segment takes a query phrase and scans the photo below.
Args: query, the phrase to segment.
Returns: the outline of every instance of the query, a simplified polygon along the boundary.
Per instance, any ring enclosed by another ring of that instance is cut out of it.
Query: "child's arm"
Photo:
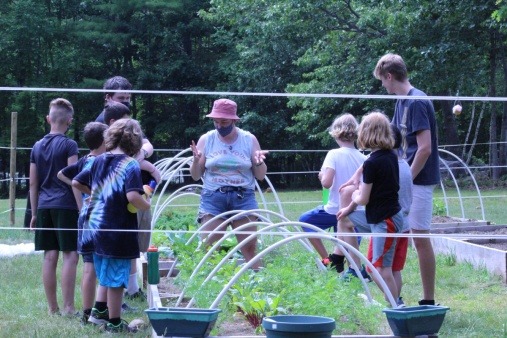
[[[57,178],[64,182],[72,187],[72,191],[79,211],[81,211],[83,202],[82,198],[82,194],[79,190],[72,186],[72,180],[63,173],[63,170],[60,170],[57,175]]]
[[[361,165],[356,171],[350,179],[339,187],[339,191],[341,192],[341,190],[347,186],[353,185],[354,186],[358,187],[360,182],[360,177],[362,176],[363,172],[363,166]]]
[[[88,186],[83,184],[76,180],[72,180],[72,187],[83,193],[90,195],[91,195],[91,190]]]
[[[144,198],[142,196],[139,192],[135,191],[130,191],[128,192],[127,193],[127,198],[130,203],[136,208],[140,210],[149,210],[150,208],[150,203]]]
[[[331,168],[327,167],[326,167],[319,172],[319,178],[321,182],[322,187],[328,189],[332,186],[335,174],[335,170]]]
[[[81,211],[83,204],[83,196],[81,192],[82,191],[80,191],[74,187],[72,187],[72,190],[79,212]]]
[[[38,204],[39,186],[39,181],[37,172],[37,168],[35,163],[31,163],[29,173],[29,187],[30,185],[29,191],[30,197],[31,211],[32,215],[30,223],[30,229],[35,229],[36,225],[37,213]]]
[[[148,158],[153,154],[154,150],[154,148],[150,141],[146,138],[143,138],[143,142],[141,150],[133,157],[139,161],[137,162],[140,162]]]
[[[161,175],[158,169],[150,162],[143,159],[139,162],[140,168],[141,170],[149,172],[152,177],[154,178],[157,183],[159,183],[161,179]]]
[[[359,189],[354,192],[352,196],[352,201],[359,205],[364,205],[368,204],[370,197],[372,186],[374,184],[370,183],[366,184],[364,182],[360,185]]]
[[[142,155],[143,153],[143,158],[150,158],[154,151],[154,148],[150,141],[146,138],[143,138],[143,142],[141,150]]]
[[[70,186],[72,186],[72,180],[63,174],[62,170],[60,170],[57,175],[58,180],[59,179]]]
[[[351,213],[356,209],[357,205],[352,199],[352,195],[356,190],[354,186],[347,186],[339,192],[340,200],[340,206],[345,206],[338,211],[336,215],[339,221],[343,219]]]

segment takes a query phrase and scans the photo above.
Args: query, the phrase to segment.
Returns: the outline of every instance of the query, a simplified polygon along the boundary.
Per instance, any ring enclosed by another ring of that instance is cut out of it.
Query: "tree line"
[[[411,83],[433,96],[507,97],[506,4],[501,0],[376,1],[370,0],[319,0],[311,1],[287,0],[135,0],[5,0],[0,8],[0,50],[3,61],[0,65],[1,87],[89,88],[100,89],[107,77],[123,75],[139,90],[216,91],[275,93],[294,93],[387,94],[371,73],[378,58],[388,52],[400,53],[408,64]],[[329,149],[335,146],[326,131],[334,117],[348,111],[358,117],[373,109],[381,109],[392,116],[394,100],[334,98],[237,96],[241,126],[257,135],[264,149]],[[490,178],[497,179],[506,173],[507,107],[505,102],[439,100],[434,102],[439,123],[439,143],[469,163],[491,164]],[[133,116],[141,122],[145,133],[156,148],[186,148],[204,132],[212,127],[205,117],[217,96],[134,94]],[[2,147],[10,144],[10,112],[19,112],[18,147],[30,147],[48,131],[45,119],[50,99],[63,95],[73,103],[76,113],[69,135],[84,147],[80,134],[85,124],[97,116],[103,105],[103,95],[99,93],[58,93],[35,91],[0,91],[0,140]],[[269,158],[270,171],[319,170],[324,153],[274,153]],[[318,181],[279,175],[275,180],[281,186],[296,186]],[[1,151],[0,156],[0,172],[8,171],[9,151]],[[18,153],[18,163],[27,171],[29,150]],[[455,102],[461,103],[464,113],[457,117],[451,113]]]

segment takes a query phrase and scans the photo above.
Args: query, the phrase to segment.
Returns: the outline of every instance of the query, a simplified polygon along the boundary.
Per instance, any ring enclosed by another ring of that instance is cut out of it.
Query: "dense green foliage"
[[[386,94],[371,73],[378,58],[387,52],[401,53],[408,65],[412,84],[431,95],[488,96],[507,96],[506,9],[503,1],[456,0],[420,1],[323,0],[304,2],[293,0],[235,0],[169,0],[106,1],[88,0],[5,0],[0,11],[0,48],[3,58],[0,68],[1,86],[100,89],[106,78],[116,75],[126,76],[138,90],[221,91],[271,93]],[[359,117],[371,109],[380,108],[391,114],[393,107],[393,100],[340,99],[272,96],[232,96],[238,102],[242,126],[256,134],[264,149],[328,149],[334,145],[326,130],[335,115],[348,111]],[[507,111],[505,103],[462,101],[464,113],[457,118],[451,111],[454,100],[437,100],[435,104],[439,121],[440,144],[451,145],[477,143],[469,159],[470,146],[446,147],[469,162],[502,166],[506,165]],[[217,95],[184,95],[134,94],[133,115],[141,121],[145,132],[156,148],[184,149],[211,125],[204,117]],[[8,147],[10,136],[10,113],[19,112],[18,147],[29,147],[47,131],[45,117],[49,100],[57,96],[66,96],[75,105],[76,114],[70,135],[81,143],[80,133],[85,123],[95,118],[103,104],[103,93],[66,93],[2,90],[0,94],[0,145]],[[324,153],[291,154],[273,152],[270,156],[270,171],[318,170]],[[295,177],[277,176],[277,186],[294,186],[300,183]],[[28,152],[18,154],[18,171],[28,173]],[[0,173],[8,169],[8,152],[3,150],[0,154]],[[505,169],[495,167],[489,174],[495,179],[505,173]]]

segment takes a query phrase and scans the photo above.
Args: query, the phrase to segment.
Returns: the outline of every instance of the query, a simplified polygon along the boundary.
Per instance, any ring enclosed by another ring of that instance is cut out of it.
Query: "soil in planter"
[[[230,317],[223,321],[218,320],[215,328],[221,336],[251,336],[255,335],[255,329],[249,324],[247,320],[242,314],[238,312],[234,316]],[[159,293],[168,294],[174,294],[176,295],[181,293],[181,288],[174,285],[173,278],[161,277],[158,286]],[[169,307],[173,306],[178,298],[171,298],[162,300],[163,305]],[[180,307],[185,307],[188,303],[188,299],[181,302]]]
[[[498,229],[493,231],[468,231],[465,233],[470,234],[479,234],[481,235],[485,234],[492,237],[493,239],[495,236],[502,235],[507,235],[507,227],[502,227]],[[479,245],[492,248],[499,249],[497,250],[507,251],[507,240],[497,240],[499,241],[494,241],[482,243],[482,241]]]
[[[449,216],[439,216],[435,215],[433,216],[432,217],[432,223],[443,223],[462,222],[472,222],[477,220],[471,219],[467,219],[457,218]]]

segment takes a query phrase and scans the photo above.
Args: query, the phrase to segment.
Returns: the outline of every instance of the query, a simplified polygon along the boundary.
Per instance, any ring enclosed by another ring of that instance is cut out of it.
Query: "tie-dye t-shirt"
[[[132,230],[138,229],[137,220],[137,215],[127,210],[128,201],[127,193],[133,191],[143,192],[139,163],[134,159],[126,155],[107,153],[96,157],[90,168],[84,168],[74,179],[80,183],[89,186],[91,190],[90,202],[87,212],[87,231],[83,231],[82,242],[83,247],[93,247],[95,254],[108,258],[114,258],[131,259],[139,257],[138,234],[132,231],[122,232],[106,230],[117,230],[121,229]]]
[[[88,237],[90,229],[88,219],[88,209],[90,202],[89,195],[85,193],[82,193],[82,207],[79,215],[78,224],[78,245],[77,250],[79,254],[92,253],[93,251],[93,241],[88,240],[88,246],[83,246],[82,237],[84,232]],[[95,159],[95,155],[88,155],[78,160],[76,168],[67,167],[62,171],[65,176],[72,177],[68,175],[73,175],[72,178],[76,177],[79,172],[86,169],[90,169]],[[76,171],[72,174],[73,169]]]

